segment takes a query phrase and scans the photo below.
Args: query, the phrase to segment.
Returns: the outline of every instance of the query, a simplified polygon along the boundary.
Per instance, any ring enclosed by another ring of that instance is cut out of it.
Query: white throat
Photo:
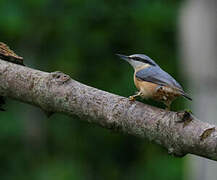
[[[145,63],[137,61],[131,61],[133,60],[129,61],[129,62],[136,72],[137,71],[143,69],[144,69],[151,66],[150,64]]]

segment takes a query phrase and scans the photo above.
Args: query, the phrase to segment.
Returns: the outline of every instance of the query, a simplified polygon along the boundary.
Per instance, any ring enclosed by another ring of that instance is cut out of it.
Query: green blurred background
[[[131,54],[143,53],[153,58],[159,65],[173,76],[184,86],[184,80],[178,67],[178,57],[177,26],[179,11],[182,4],[177,0],[71,0],[23,0],[19,1],[7,0],[0,0],[0,41],[7,43],[19,55],[24,56],[26,65],[40,70],[49,72],[58,70],[70,75],[74,79],[91,86],[110,92],[124,96],[132,95],[136,90],[133,83],[133,70],[127,63],[115,56],[115,53]],[[0,112],[0,179],[8,179],[57,180],[61,179],[68,180],[82,180],[86,179],[95,180],[118,180],[122,179],[151,180],[159,179],[163,180],[184,179],[184,159],[176,158],[168,155],[166,150],[143,139],[116,133],[81,121],[76,117],[68,117],[56,114],[49,119],[37,108],[32,106],[10,100],[6,105],[7,112]],[[178,99],[173,105],[173,110],[179,110],[184,108],[184,99]],[[153,104],[152,100],[145,103]],[[156,105],[161,107],[163,105],[154,103]]]

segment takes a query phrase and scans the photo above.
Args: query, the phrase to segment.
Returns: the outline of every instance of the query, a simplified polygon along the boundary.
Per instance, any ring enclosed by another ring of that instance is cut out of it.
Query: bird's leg
[[[142,95],[142,93],[140,91],[138,92],[134,95],[128,97],[130,101],[135,101],[135,98]]]
[[[167,101],[163,103],[167,106],[166,107],[165,110],[170,111],[170,109],[171,101]]]

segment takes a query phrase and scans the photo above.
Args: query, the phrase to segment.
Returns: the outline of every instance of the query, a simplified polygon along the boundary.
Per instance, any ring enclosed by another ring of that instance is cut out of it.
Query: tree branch
[[[183,156],[189,153],[209,158],[213,160],[217,160],[217,135],[216,126],[200,121],[187,112],[173,112],[167,111],[138,102],[131,102],[126,98],[87,86],[72,79],[67,75],[59,72],[48,73],[0,60],[0,95],[4,96],[37,106],[41,108],[44,111],[52,113],[63,113],[69,115],[78,115],[82,120],[97,124],[103,127],[123,133],[129,134],[143,138],[146,138],[159,144],[168,149],[168,152],[177,156]]]

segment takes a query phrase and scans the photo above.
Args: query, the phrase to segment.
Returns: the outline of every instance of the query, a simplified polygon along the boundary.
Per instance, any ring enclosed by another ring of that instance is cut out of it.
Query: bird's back
[[[136,77],[141,80],[150,82],[163,86],[168,86],[182,90],[184,89],[181,86],[173,77],[163,70],[158,66],[150,66],[150,67],[140,70],[136,72]]]

